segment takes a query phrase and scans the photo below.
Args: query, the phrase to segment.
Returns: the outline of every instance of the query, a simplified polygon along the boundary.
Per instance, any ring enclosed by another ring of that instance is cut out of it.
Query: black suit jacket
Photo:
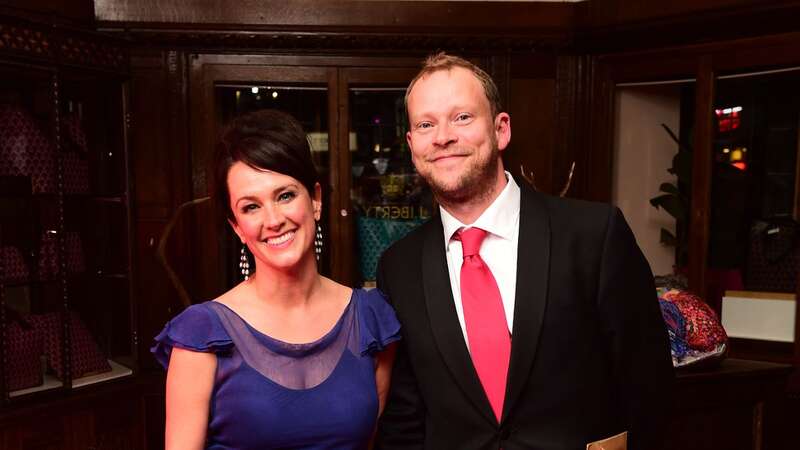
[[[378,287],[388,294],[403,327],[387,405],[378,427],[377,446],[381,449],[555,449],[585,450],[586,444],[629,430],[629,449],[651,450],[657,446],[659,426],[673,377],[668,338],[658,305],[651,271],[620,211],[609,205],[544,196],[522,185],[516,288],[511,357],[502,418],[498,424],[477,377],[456,315],[445,256],[442,222],[436,217],[386,250],[378,266]]]

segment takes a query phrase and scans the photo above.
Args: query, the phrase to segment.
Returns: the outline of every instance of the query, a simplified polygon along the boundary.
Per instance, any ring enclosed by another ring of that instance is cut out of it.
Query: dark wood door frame
[[[351,186],[351,155],[347,150],[349,146],[350,116],[349,93],[351,88],[356,87],[393,86],[406,86],[418,71],[419,60],[414,59],[407,61],[409,65],[389,68],[371,67],[351,67],[341,68],[339,72],[338,106],[339,116],[339,149],[338,156],[339,192],[340,196],[338,200],[341,209],[331,215],[338,220],[339,239],[335,241],[340,249],[336,253],[341,254],[341,259],[335,260],[340,267],[336,274],[341,282],[351,286],[356,282],[358,261],[350,251],[352,247],[348,244],[354,242],[357,237],[354,229],[353,210],[350,196]]]

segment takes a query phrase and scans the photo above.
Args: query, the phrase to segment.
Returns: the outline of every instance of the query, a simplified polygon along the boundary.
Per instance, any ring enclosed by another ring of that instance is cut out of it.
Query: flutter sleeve
[[[358,316],[360,347],[361,355],[373,355],[384,350],[386,346],[401,339],[400,330],[401,326],[397,318],[394,310],[389,304],[385,295],[379,289],[373,289],[369,291],[359,291],[358,308]]]
[[[223,326],[218,315],[205,303],[190,306],[167,323],[164,328],[154,339],[155,343],[150,350],[156,359],[164,368],[168,367],[171,351],[175,347],[198,352],[221,353],[229,351],[233,346],[233,342]]]

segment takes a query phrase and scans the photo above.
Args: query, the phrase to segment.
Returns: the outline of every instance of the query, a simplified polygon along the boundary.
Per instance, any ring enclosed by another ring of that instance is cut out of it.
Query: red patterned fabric
[[[797,273],[800,266],[800,225],[791,218],[785,219],[775,219],[769,222],[763,221],[756,221],[751,229],[746,278],[747,289],[752,290],[786,292],[795,292],[797,284]]]
[[[58,242],[56,234],[48,231],[44,231],[40,240],[38,260],[39,265],[38,270],[39,279],[44,280],[48,280],[54,278],[60,273],[59,269],[58,252]]]
[[[40,243],[39,256],[39,275],[40,279],[51,279],[57,277],[60,272],[57,257],[58,252],[57,247],[58,243],[57,236],[51,232],[45,231],[42,235]],[[67,273],[80,273],[85,272],[86,268],[82,245],[78,232],[65,232],[65,253]]]
[[[82,273],[86,271],[84,255],[81,240],[79,234],[76,232],[66,232],[65,237],[66,267],[68,273]]]
[[[86,134],[83,129],[79,115],[75,113],[69,113],[62,117],[62,129],[69,145],[70,146],[83,153],[88,153],[88,144]]]
[[[675,304],[684,318],[686,331],[686,341],[690,348],[705,352],[714,350],[720,345],[727,342],[727,335],[716,314],[702,299],[686,291],[671,290],[664,293],[661,298],[666,301]]]
[[[64,183],[64,192],[68,194],[83,194],[89,192],[89,165],[85,155],[74,152],[64,152],[63,157]]]
[[[26,176],[31,178],[32,193],[53,193],[57,191],[56,172],[57,167],[56,162],[54,148],[51,142],[33,117],[21,108],[6,105],[0,107],[0,176]]]
[[[43,370],[41,358],[42,352],[42,338],[38,330],[31,326],[17,321],[9,324],[6,330],[5,350],[7,363],[6,374],[7,387],[9,391],[13,391],[41,385],[43,381]]]
[[[5,283],[15,283],[24,282],[29,279],[29,271],[22,252],[19,248],[12,246],[4,246],[0,248],[0,267],[3,267],[0,271],[0,279]]]
[[[75,312],[69,312],[70,336],[70,352],[72,360],[72,378],[79,378],[87,375],[106,372],[111,370],[109,363],[99,349],[93,337]],[[31,317],[31,321],[42,334],[44,342],[44,353],[47,359],[49,367],[59,379],[64,379],[64,368],[61,321],[59,313],[50,313]]]

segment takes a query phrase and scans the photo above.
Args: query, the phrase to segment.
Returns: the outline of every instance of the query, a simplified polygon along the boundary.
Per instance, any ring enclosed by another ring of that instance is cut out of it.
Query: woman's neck
[[[312,255],[311,258],[305,258],[294,270],[288,271],[271,268],[256,262],[256,271],[248,281],[252,286],[259,301],[265,301],[277,306],[288,308],[302,307],[307,305],[322,287],[324,278],[317,272],[316,262]]]

